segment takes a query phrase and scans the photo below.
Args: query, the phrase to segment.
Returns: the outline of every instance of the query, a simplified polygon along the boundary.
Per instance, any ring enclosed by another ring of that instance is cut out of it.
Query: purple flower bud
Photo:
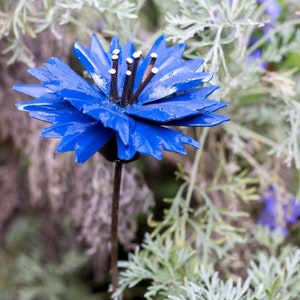
[[[258,219],[257,224],[268,227],[271,232],[279,229],[285,237],[289,234],[288,225],[295,224],[298,220],[300,216],[300,203],[297,202],[297,199],[293,198],[286,194],[280,191],[280,189],[273,186],[270,186],[269,190],[266,192],[262,198],[262,201],[264,205],[264,208],[261,212]]]

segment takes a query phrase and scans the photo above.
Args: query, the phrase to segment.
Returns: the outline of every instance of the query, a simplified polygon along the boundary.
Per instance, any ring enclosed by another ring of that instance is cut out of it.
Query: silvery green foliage
[[[300,281],[300,250],[292,247],[287,247],[280,255],[276,257],[265,252],[258,253],[256,261],[250,261],[249,276],[253,289],[265,291],[259,299],[272,299],[279,300],[298,299],[300,292],[299,279]]]
[[[202,282],[198,285],[193,282],[185,280],[185,285],[181,287],[182,291],[179,296],[175,296],[170,295],[169,298],[175,300],[181,300],[185,299],[198,300],[196,299],[203,300],[222,300],[220,299],[229,300],[238,300],[247,299],[246,294],[250,287],[250,281],[248,278],[243,284],[241,280],[242,279],[238,279],[236,284],[230,279],[225,282],[220,279],[218,272],[211,274],[203,267],[202,267],[199,273],[199,278]]]
[[[259,25],[263,23],[255,21],[250,19],[256,6],[256,0],[242,0],[232,1],[232,5],[227,1],[200,0],[184,1],[178,0],[178,14],[172,14],[168,13],[166,17],[168,21],[169,25],[166,30],[172,39],[183,41],[193,38],[195,40],[189,44],[191,50],[196,49],[205,54],[205,58],[210,70],[216,72],[221,64],[226,71],[229,77],[229,74],[227,69],[225,47],[233,42],[243,34],[244,29],[250,26]]]
[[[8,38],[8,45],[3,51],[3,53],[10,53],[11,56],[7,63],[10,64],[16,61],[20,61],[24,62],[30,66],[33,66],[33,57],[24,40],[24,36],[27,35],[33,38],[44,30],[49,29],[58,39],[62,39],[61,31],[60,29],[62,25],[72,25],[76,27],[81,31],[90,33],[102,29],[97,27],[97,22],[100,27],[104,24],[108,27],[114,30],[118,30],[126,24],[125,20],[137,18],[136,12],[139,6],[142,1],[138,1],[138,6],[133,2],[126,0],[74,0],[52,0],[48,1],[44,0],[35,1],[21,0],[14,0],[10,1],[4,1],[0,5],[0,40],[4,38]],[[125,29],[122,36],[126,35]],[[90,17],[86,18],[87,14]]]
[[[247,279],[243,282],[239,279],[234,283],[232,279],[225,281],[222,280],[217,272],[212,273],[202,267],[199,273],[199,277],[197,283],[186,279],[181,289],[180,295],[171,295],[167,298],[175,300],[257,300],[261,299],[284,300],[289,300],[298,299],[300,292],[299,282],[300,278],[300,251],[289,248],[292,252],[286,253],[280,257],[269,256],[266,252],[262,252],[258,253],[256,261],[251,261]]]
[[[194,251],[185,246],[174,245],[170,240],[159,248],[156,240],[155,242],[147,235],[143,250],[136,249],[135,253],[131,255],[128,262],[121,262],[120,267],[125,269],[121,282],[123,289],[126,284],[130,289],[143,280],[150,280],[151,284],[147,287],[147,291],[144,295],[146,299],[203,300],[297,300],[300,292],[299,282],[300,278],[300,251],[293,247],[287,246],[284,248],[279,256],[270,255],[267,251],[259,251],[249,264],[248,275],[243,281],[241,278],[234,279],[230,278],[226,280],[222,279],[218,272],[213,271],[213,266],[204,264]],[[198,267],[201,269],[197,272]]]
[[[300,162],[299,149],[300,145],[299,106],[299,90],[298,86],[299,74],[295,68],[274,70],[261,68],[262,63],[276,64],[293,53],[299,53],[299,2],[294,0],[285,1],[283,10],[284,16],[279,20],[274,20],[266,14],[265,7],[272,4],[267,1],[262,5],[258,5],[256,1],[244,0],[222,1],[205,0],[197,1],[185,1],[177,0],[178,12],[167,14],[168,25],[166,30],[172,41],[189,41],[190,56],[199,55],[206,59],[207,68],[216,72],[214,80],[221,85],[220,98],[229,100],[232,108],[235,112],[232,116],[232,122],[225,126],[226,131],[231,137],[229,147],[248,161],[249,165],[256,169],[259,164],[254,153],[249,151],[248,142],[259,144],[266,152],[284,160],[286,164],[290,166],[294,164],[296,168],[300,169]],[[252,55],[263,46],[262,55],[256,59],[254,63],[249,63],[248,57]],[[263,181],[267,180],[267,173],[259,169],[259,175]],[[252,36],[256,36],[257,40],[251,43]],[[259,31],[265,30],[265,34],[255,34]],[[277,119],[269,117],[277,114]]]

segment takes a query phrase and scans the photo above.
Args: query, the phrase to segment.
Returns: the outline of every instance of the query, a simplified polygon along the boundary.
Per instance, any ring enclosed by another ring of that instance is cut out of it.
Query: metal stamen
[[[139,52],[134,52],[132,55],[134,59],[133,72],[133,76],[137,75],[136,74],[136,73],[138,66],[142,53],[141,51],[137,51]]]
[[[149,75],[150,74],[156,60],[158,56],[158,54],[154,52],[153,51],[150,55],[151,59],[142,79],[142,84],[145,79],[146,81],[146,79]]]
[[[137,99],[140,94],[149,82],[158,71],[158,68],[154,67],[150,70],[150,71],[148,75],[145,79],[139,86],[135,93],[134,94],[131,98],[129,104],[133,104]]]
[[[113,54],[111,58],[112,60],[112,68],[116,70],[116,72],[118,72],[119,58],[119,56],[115,54],[114,55]]]
[[[132,71],[132,69],[133,59],[131,58],[126,58],[127,68],[128,70]]]
[[[128,84],[129,84],[132,73],[129,69],[128,71],[127,69],[125,79],[122,92],[121,101],[121,106],[125,106],[127,104],[126,102],[126,98],[128,90]]]
[[[113,68],[109,70],[110,75],[111,74],[110,91],[110,98],[111,100],[116,102],[118,99],[117,82],[117,73],[116,69]]]
[[[130,99],[132,97],[134,86],[137,69],[138,67],[142,52],[141,51],[137,51],[132,54],[133,59],[132,74],[128,87],[127,95],[127,99]]]
[[[133,70],[133,62],[134,62],[132,58],[127,58],[126,60],[127,66],[127,70],[131,71],[131,75],[133,76],[130,76],[128,83],[127,91],[126,95],[126,99],[130,99],[130,98],[132,95],[133,87],[134,83]]]
[[[112,60],[112,69],[109,70],[109,72],[112,76],[111,75],[110,93],[110,97],[112,101],[117,101],[118,99],[118,92],[117,88],[118,76],[119,58],[120,57],[116,54],[113,54],[111,58]],[[118,53],[120,52],[119,49],[116,49],[112,51]]]

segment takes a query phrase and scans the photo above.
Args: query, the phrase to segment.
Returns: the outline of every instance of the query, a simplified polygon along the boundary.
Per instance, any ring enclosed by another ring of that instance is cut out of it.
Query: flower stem
[[[118,160],[115,163],[115,168],[113,188],[112,203],[111,226],[111,274],[112,280],[113,292],[115,292],[118,286],[118,269],[117,265],[118,257],[118,213],[119,209],[120,189],[121,182],[122,166],[122,162]]]

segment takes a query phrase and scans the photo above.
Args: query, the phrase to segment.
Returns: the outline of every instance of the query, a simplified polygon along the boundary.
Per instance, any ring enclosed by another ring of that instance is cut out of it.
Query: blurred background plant
[[[71,53],[71,46],[76,39],[87,43],[92,32],[96,32],[104,46],[115,33],[123,43],[128,39],[133,40],[143,50],[147,50],[157,36],[165,33],[170,43],[187,41],[186,58],[203,57],[206,62],[203,69],[214,72],[213,83],[222,87],[212,96],[230,104],[224,113],[230,116],[232,121],[215,129],[196,129],[193,134],[202,142],[201,151],[190,151],[186,157],[167,153],[161,163],[145,157],[128,167],[123,186],[121,209],[120,240],[122,247],[120,288],[116,293],[129,299],[299,299],[300,270],[299,238],[300,160],[300,94],[299,81],[300,51],[300,5],[298,0],[277,1],[273,0],[193,0],[189,1],[175,0],[158,1],[154,0],[62,0],[54,1],[32,0],[13,0],[0,2],[1,91],[0,96],[0,232],[0,289],[1,299],[95,299],[108,299],[108,252],[111,169],[99,156],[92,159],[84,165],[75,165],[68,154],[54,156],[55,142],[35,139],[41,126],[23,114],[15,116],[14,102],[22,99],[10,90],[14,83],[29,81],[26,71],[27,66],[40,65],[51,56],[63,57],[77,72],[83,72]]]

